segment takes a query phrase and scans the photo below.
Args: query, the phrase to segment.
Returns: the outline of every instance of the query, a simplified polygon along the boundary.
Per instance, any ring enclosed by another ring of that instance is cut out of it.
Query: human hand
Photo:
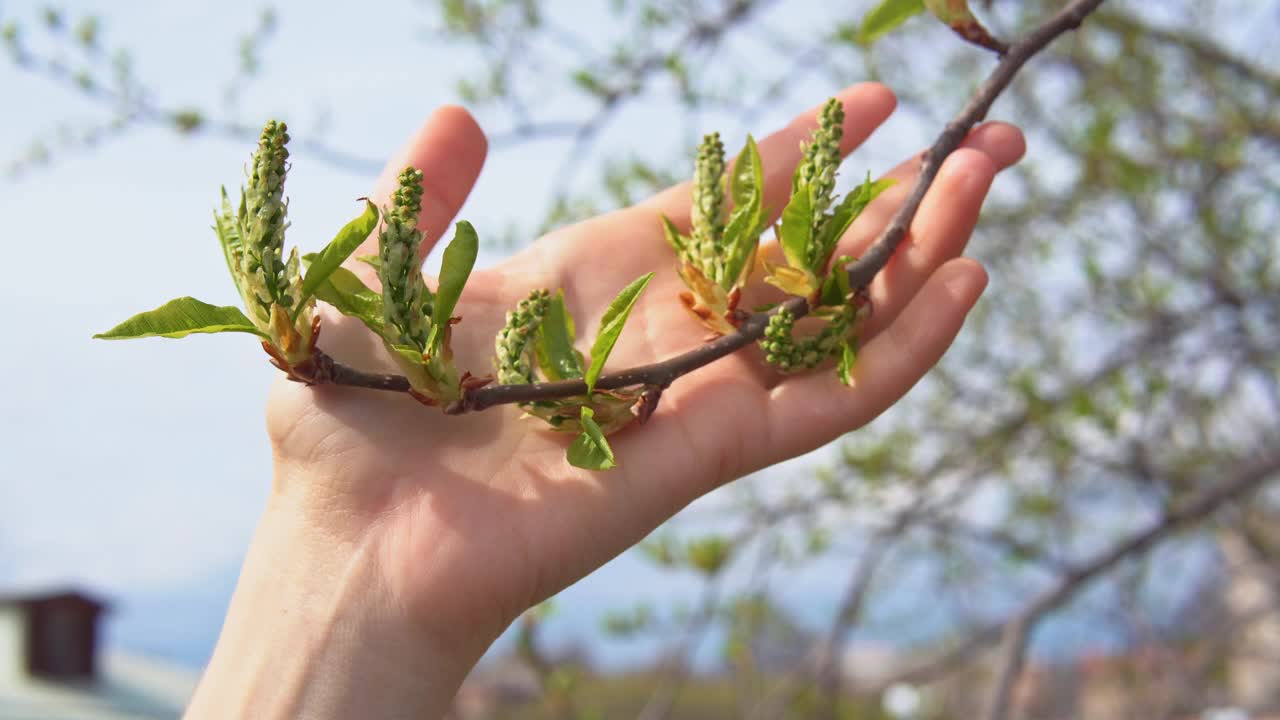
[[[994,123],[979,127],[947,161],[911,225],[911,234],[870,288],[874,306],[850,389],[826,371],[781,378],[750,348],[676,380],[650,420],[610,438],[620,465],[609,472],[586,472],[564,462],[566,437],[506,406],[452,418],[403,396],[337,386],[308,387],[280,380],[271,393],[267,414],[276,468],[272,497],[202,694],[228,688],[234,662],[275,631],[263,625],[262,612],[285,612],[284,596],[304,605],[294,616],[306,619],[310,669],[291,671],[311,697],[296,707],[380,716],[373,703],[407,717],[442,712],[465,671],[520,612],[572,583],[638,541],[691,501],[737,477],[819,446],[870,421],[900,398],[942,356],[987,282],[980,265],[960,258],[994,174],[1021,157],[1024,142],[1016,128]],[[600,314],[619,289],[641,274],[657,270],[610,359],[610,368],[626,368],[676,355],[704,342],[707,333],[676,298],[682,289],[658,214],[688,224],[689,188],[679,185],[635,206],[558,230],[492,269],[474,272],[462,297],[452,339],[458,366],[480,376],[490,371],[494,336],[507,312],[533,288],[563,288],[571,312],[582,321],[581,337],[592,338]],[[401,167],[412,164],[425,172],[423,253],[444,233],[479,173],[485,153],[484,135],[464,110],[446,107],[433,115],[383,175],[374,202],[385,200]],[[766,204],[776,214],[785,203],[801,143],[815,124],[816,108],[759,144],[766,173]],[[846,110],[842,152],[855,148],[891,113],[895,99],[882,85],[861,83],[838,94]],[[384,364],[379,342],[348,318],[324,312],[321,347],[345,364],[369,370]],[[874,238],[908,190],[918,162],[913,158],[889,174],[901,181],[860,215],[834,254],[856,255]],[[289,673],[290,661],[270,655],[267,665]],[[400,674],[418,683],[392,687]],[[380,693],[358,683],[382,683]],[[284,579],[269,581],[285,564]]]

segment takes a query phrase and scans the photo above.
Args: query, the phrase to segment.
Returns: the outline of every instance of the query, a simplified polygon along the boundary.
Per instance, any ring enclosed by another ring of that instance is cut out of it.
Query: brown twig
[[[985,117],[990,107],[1025,63],[1060,35],[1077,26],[1105,0],[1075,0],[1047,21],[1013,44],[962,110],[947,126],[922,157],[921,170],[907,198],[867,252],[856,262],[847,267],[851,287],[859,291],[867,287],[889,260],[906,235],[924,197],[937,175],[945,158],[957,148],[973,127]],[[806,298],[794,297],[769,312],[755,313],[746,318],[735,333],[724,336],[688,352],[663,361],[601,376],[595,387],[610,390],[632,387],[666,388],[679,377],[728,355],[762,338],[770,316],[784,308],[801,318],[810,311]],[[521,403],[585,395],[587,390],[584,380],[489,386],[476,389],[464,389],[461,399],[445,407],[448,414],[462,414],[504,404]],[[306,378],[308,382],[337,384],[387,390],[408,390],[408,382],[399,376],[376,375],[355,371],[328,360],[332,367],[329,375]]]

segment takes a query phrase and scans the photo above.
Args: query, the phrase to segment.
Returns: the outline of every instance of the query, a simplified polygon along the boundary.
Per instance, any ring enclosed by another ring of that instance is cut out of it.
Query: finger
[[[869,337],[890,324],[934,271],[945,262],[963,253],[977,222],[980,210],[996,173],[1019,160],[1025,150],[1025,142],[1018,128],[1000,123],[992,123],[976,129],[959,149],[948,157],[925,197],[901,245],[870,287],[874,311],[863,329],[864,337]],[[836,254],[858,256],[868,248],[901,202],[901,198],[891,198],[889,202],[861,217],[841,241]],[[895,172],[918,173],[918,162],[898,166]],[[898,184],[904,196],[915,178]]]
[[[423,193],[419,227],[424,233],[420,253],[424,257],[445,232],[465,201],[479,175],[487,153],[487,141],[483,132],[469,112],[460,106],[445,106],[434,111],[385,167],[370,197],[381,208],[386,205],[397,185],[399,173],[408,165],[423,171]],[[356,254],[376,253],[376,238],[370,238]]]
[[[796,118],[784,128],[772,134],[758,144],[765,173],[764,203],[776,220],[790,192],[792,175],[802,156],[801,143],[807,141],[817,124],[821,104],[812,108]],[[842,158],[861,144],[889,117],[896,105],[896,98],[888,88],[878,83],[869,82],[850,86],[836,95],[845,110],[841,150]],[[690,184],[685,182],[664,190],[637,206],[651,211],[656,210],[666,215],[682,230],[687,229],[690,209]]]
[[[748,454],[743,471],[749,471],[817,448],[843,434],[868,423],[901,398],[938,362],[961,328],[964,320],[988,283],[984,268],[971,258],[957,258],[943,265],[931,276],[894,323],[863,346],[852,371],[853,387],[845,387],[830,370],[791,377],[772,390],[766,404],[767,417],[758,422],[765,427],[751,427],[751,421],[740,423],[739,431],[767,438],[768,442],[742,443]]]
[[[918,154],[894,167],[885,177],[896,181],[895,185],[883,193],[864,210],[846,233],[839,247],[838,253],[857,256],[866,250],[889,221],[909,193],[919,173],[921,156]],[[991,122],[975,128],[964,141],[958,150],[968,149],[980,152],[988,157],[997,170],[1004,170],[1019,160],[1025,152],[1025,140],[1018,127],[998,122]]]
[[[922,202],[906,236],[890,260],[871,283],[872,312],[862,328],[865,337],[871,337],[881,329],[888,327],[935,271],[946,262],[962,254],[976,225],[981,207],[998,170],[989,156],[976,150],[962,148],[947,158]]]

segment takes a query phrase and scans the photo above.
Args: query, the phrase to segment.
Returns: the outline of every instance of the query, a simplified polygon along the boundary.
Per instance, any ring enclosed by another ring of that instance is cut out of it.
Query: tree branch
[[[1280,471],[1280,452],[1273,450],[1245,466],[1231,479],[1166,515],[1147,529],[1133,535],[1065,575],[1057,585],[1043,593],[1026,606],[1005,629],[1004,654],[998,681],[989,704],[988,720],[1004,720],[1008,717],[1013,687],[1024,665],[1029,638],[1037,623],[1046,615],[1066,602],[1090,582],[1109,571],[1123,561],[1147,551],[1170,535],[1213,514],[1224,505],[1258,489]]]
[[[991,106],[1026,62],[1041,51],[1060,35],[1079,26],[1087,16],[1101,5],[1104,0],[1075,0],[1050,19],[1015,42],[962,110],[947,126],[930,148],[924,152],[919,176],[906,200],[867,252],[847,268],[851,288],[865,288],[886,264],[907,233],[918,208],[946,158],[956,149],[976,124],[985,118]]]
[[[852,289],[865,289],[885,265],[906,235],[924,197],[945,160],[982,119],[1022,66],[1059,36],[1076,27],[1105,0],[1076,0],[1012,45],[960,113],[947,126],[922,157],[922,167],[908,197],[865,255],[847,268]],[[749,315],[734,334],[723,336],[700,347],[667,360],[602,376],[595,387],[606,390],[643,386],[664,389],[676,379],[761,339],[770,317],[785,308],[800,318],[811,310],[805,298],[793,297],[771,311]],[[500,405],[572,397],[587,394],[585,382],[577,380],[530,384],[496,385],[465,389],[461,399],[444,408],[448,414],[461,414]],[[323,359],[316,366],[331,366],[332,373],[311,376],[299,371],[300,379],[315,384],[328,383],[387,390],[407,389],[408,382],[391,376],[370,375],[346,368],[317,352]]]

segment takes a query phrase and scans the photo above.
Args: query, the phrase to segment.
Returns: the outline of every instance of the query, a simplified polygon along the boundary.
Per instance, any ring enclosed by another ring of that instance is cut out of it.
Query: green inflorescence
[[[289,140],[286,123],[271,120],[265,125],[248,171],[248,182],[243,195],[238,217],[243,245],[244,270],[247,286],[266,315],[273,303],[289,309],[295,300],[287,293],[297,274],[297,265],[291,257],[289,264],[283,261],[284,232],[286,227],[287,205],[283,197],[289,154],[286,146]]]
[[[432,298],[420,272],[418,255],[423,234],[417,227],[421,206],[423,173],[410,166],[401,172],[391,205],[384,212],[384,226],[379,236],[379,277],[382,287],[384,317],[387,323],[395,332],[400,343],[413,347],[421,351],[425,349],[430,330],[430,310]]]
[[[526,384],[535,382],[531,344],[548,309],[550,294],[546,289],[538,289],[519,302],[516,308],[507,314],[506,321],[495,340],[497,382],[505,384]]]
[[[829,358],[835,357],[849,339],[854,313],[852,306],[844,306],[830,313],[822,329],[814,336],[798,340],[794,336],[796,317],[790,310],[783,308],[770,317],[765,333],[759,344],[765,352],[767,362],[777,367],[779,371],[787,373],[813,369]]]
[[[690,252],[697,260],[696,264],[703,273],[714,282],[720,283],[724,274],[722,243],[724,234],[723,210],[724,206],[723,178],[725,169],[724,147],[718,133],[712,133],[705,136],[697,152],[692,194]]]
[[[820,111],[818,128],[804,148],[802,160],[793,178],[793,192],[804,185],[809,187],[812,199],[813,221],[816,228],[826,220],[826,212],[832,204],[837,172],[841,161],[840,146],[845,115],[842,105],[836,98],[830,98]]]

